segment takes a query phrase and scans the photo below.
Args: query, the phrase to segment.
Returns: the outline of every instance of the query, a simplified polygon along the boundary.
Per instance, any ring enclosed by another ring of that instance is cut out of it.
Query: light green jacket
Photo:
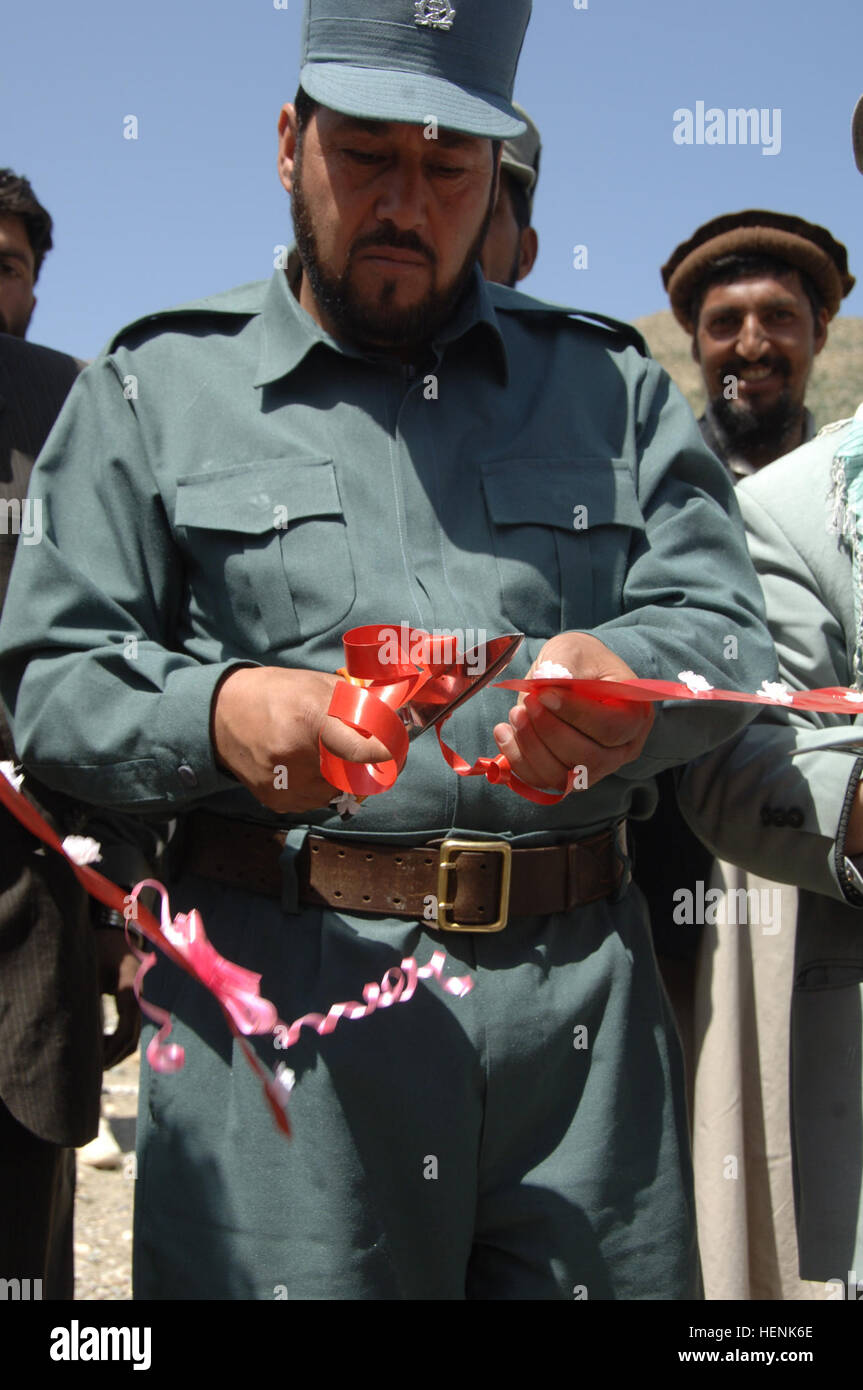
[[[680,803],[694,830],[718,856],[766,878],[799,886],[791,1045],[792,1124],[801,1276],[813,1280],[843,1279],[855,1268],[863,1281],[863,951],[863,901],[847,883],[844,858],[845,823],[863,768],[863,760],[853,748],[824,749],[825,732],[842,733],[861,719],[769,708],[727,745],[696,762],[681,778]],[[845,542],[828,531],[832,462],[851,432],[845,421],[739,485],[737,491],[778,654],[781,678],[795,689],[853,685],[856,636],[851,557]]]

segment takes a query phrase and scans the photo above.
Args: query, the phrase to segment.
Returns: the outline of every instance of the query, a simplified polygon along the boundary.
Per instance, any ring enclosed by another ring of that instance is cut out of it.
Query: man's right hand
[[[315,671],[264,667],[242,667],[228,673],[216,690],[212,705],[211,736],[218,762],[236,777],[265,807],[280,813],[302,812],[325,807],[338,792],[321,776],[318,740],[320,735],[329,750],[347,760],[361,763],[385,761],[390,755],[377,739],[364,737],[326,714],[338,677]]]

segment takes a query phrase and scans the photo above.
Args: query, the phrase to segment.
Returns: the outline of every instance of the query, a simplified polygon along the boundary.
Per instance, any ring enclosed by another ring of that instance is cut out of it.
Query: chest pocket
[[[590,629],[619,615],[622,610],[622,591],[634,539],[645,530],[631,472],[625,461],[595,458],[537,459],[490,461],[480,464],[497,563],[503,610],[519,631],[541,638],[569,629]]]
[[[333,462],[322,458],[278,458],[258,461],[178,479],[175,512],[176,527],[184,529],[198,619],[221,636],[226,622],[235,624],[235,636],[241,647],[281,651],[338,625],[355,603],[355,577]]]

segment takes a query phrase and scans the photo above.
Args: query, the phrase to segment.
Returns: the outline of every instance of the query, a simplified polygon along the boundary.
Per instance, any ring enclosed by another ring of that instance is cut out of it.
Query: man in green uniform
[[[728,477],[704,447],[688,407],[628,327],[596,323],[484,281],[476,263],[496,194],[498,143],[521,130],[510,99],[530,1],[309,0],[300,94],[280,115],[279,173],[292,198],[298,253],[266,284],[254,284],[126,327],[81,379],[40,463],[33,489],[44,499],[45,540],[18,559],[0,635],[2,681],[23,756],[56,784],[113,806],[180,817],[170,880],[173,910],[199,908],[216,949],[263,974],[262,988],[286,1022],[352,997],[408,955],[424,963],[440,946],[476,987],[460,1000],[434,989],[321,1037],[306,1028],[291,1053],[293,1143],[278,1135],[212,1001],[188,977],[160,964],[150,994],[175,1014],[186,1069],[142,1078],[135,1268],[137,1296],[167,1298],[625,1299],[698,1297],[699,1284],[679,1047],[652,954],[642,898],[627,887],[623,821],[650,813],[655,771],[699,754],[742,727],[743,706],[678,707],[660,712],[549,695],[520,704],[490,688],[460,708],[448,728],[465,757],[501,749],[525,782],[562,791],[572,767],[583,768],[589,788],[543,809],[479,778],[457,779],[429,736],[415,741],[400,779],[343,825],[319,770],[318,737],[350,759],[380,758],[384,751],[326,716],[345,629],[367,623],[527,634],[513,675],[546,658],[582,676],[671,676],[695,666],[717,687],[771,675],[773,654]],[[471,839],[447,877],[455,912],[423,913],[436,891],[442,840]],[[284,1057],[264,1038],[257,1049],[269,1066]],[[511,862],[509,904],[500,868]]]
[[[532,224],[533,205],[541,158],[541,141],[538,129],[528,114],[517,102],[513,108],[526,127],[523,133],[504,142],[501,159],[499,186],[495,207],[480,257],[481,268],[487,279],[513,288],[531,272],[538,254],[538,235]]]

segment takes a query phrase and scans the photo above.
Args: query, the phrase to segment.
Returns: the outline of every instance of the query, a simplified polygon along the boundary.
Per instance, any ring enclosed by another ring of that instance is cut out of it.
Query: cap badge
[[[415,23],[421,27],[427,27],[447,31],[451,29],[456,12],[452,5],[446,0],[415,0]]]

